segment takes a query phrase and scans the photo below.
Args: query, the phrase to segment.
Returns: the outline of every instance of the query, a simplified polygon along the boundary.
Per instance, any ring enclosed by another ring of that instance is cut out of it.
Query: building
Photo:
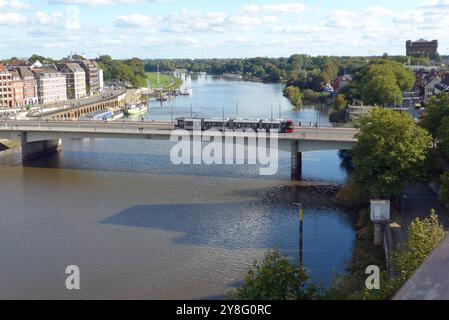
[[[27,105],[32,105],[38,103],[38,93],[37,82],[35,77],[32,71],[27,67],[26,67],[21,66],[16,69],[19,73],[23,81],[24,87],[24,104]]]
[[[13,94],[12,81],[12,74],[8,71],[4,65],[0,63],[0,113],[1,111],[5,111],[8,109],[13,109],[14,105]]]
[[[68,99],[79,99],[83,98],[87,96],[86,85],[86,74],[85,72],[78,63],[75,63],[66,63],[58,64],[57,68],[60,72],[66,76],[67,94]]]
[[[436,85],[440,83],[442,79],[438,76],[437,76],[433,78],[428,82],[427,83],[424,88],[424,102],[426,102],[430,101],[435,94],[435,89]]]
[[[99,69],[98,73],[99,85],[99,92],[102,92],[104,89],[104,73],[102,69]]]
[[[24,107],[24,83],[21,76],[20,75],[16,70],[10,70],[9,72],[11,73],[12,79],[12,89],[13,101],[13,105],[15,109],[20,109]]]
[[[426,41],[428,40],[421,39],[420,40],[413,42],[415,41],[408,40],[406,43],[406,55],[409,56],[425,56],[434,57],[438,55],[438,40]]]
[[[65,75],[56,71],[52,69],[34,69],[33,72],[36,78],[37,83],[38,99],[39,104],[48,104],[55,103],[67,100],[67,83]]]
[[[434,93],[437,95],[443,93],[449,93],[449,75],[447,75],[444,79],[435,86]]]
[[[92,95],[101,92],[100,87],[100,70],[101,70],[97,64],[93,61],[85,59],[85,60],[76,61],[82,69],[83,69],[85,73],[87,93],[88,95]]]
[[[338,93],[342,90],[342,88],[346,86],[352,82],[353,80],[352,75],[348,74],[345,75],[339,76],[334,80],[334,81],[332,85],[335,92]]]

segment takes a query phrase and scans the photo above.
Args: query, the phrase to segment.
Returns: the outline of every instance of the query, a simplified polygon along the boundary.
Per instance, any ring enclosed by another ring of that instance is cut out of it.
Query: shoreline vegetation
[[[334,198],[333,204],[342,207],[351,215],[356,235],[352,256],[347,265],[347,274],[336,274],[330,287],[318,290],[316,284],[310,281],[306,269],[300,264],[290,263],[276,251],[268,253],[262,263],[255,262],[242,286],[229,296],[240,299],[285,297],[290,299],[365,300],[383,300],[392,299],[399,290],[447,235],[435,211],[425,212],[408,212],[411,221],[405,222],[396,210],[398,201],[406,186],[412,183],[426,183],[434,177],[436,164],[432,162],[431,133],[440,138],[439,151],[444,155],[449,155],[448,138],[449,117],[444,115],[449,114],[449,95],[443,95],[430,106],[430,111],[423,124],[424,128],[417,126],[412,118],[406,114],[402,114],[390,109],[375,108],[369,115],[362,117],[359,124],[361,131],[356,144],[351,152],[340,152],[344,165],[351,169],[351,176]],[[397,238],[393,245],[393,250],[389,255],[392,269],[387,270],[386,256],[383,246],[374,246],[374,224],[370,220],[369,199],[384,199],[392,201],[391,221],[403,228],[395,231]],[[380,268],[380,288],[371,291],[366,288],[367,275],[366,271],[368,266],[376,266]],[[440,196],[444,201],[449,193],[449,173],[442,176],[443,186]],[[265,275],[275,271],[278,282],[269,281]],[[439,108],[434,106],[441,104]]]
[[[146,75],[148,81],[151,88],[156,89],[160,88],[164,90],[176,90],[180,89],[184,82],[181,78],[173,76],[173,75],[162,73],[159,74],[159,84],[158,81],[158,74],[153,72],[147,72]]]

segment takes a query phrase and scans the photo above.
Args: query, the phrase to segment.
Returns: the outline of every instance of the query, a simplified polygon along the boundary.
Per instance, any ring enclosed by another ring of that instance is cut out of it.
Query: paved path
[[[419,217],[419,218],[423,219],[429,217],[431,209],[435,209],[440,219],[440,222],[449,230],[449,212],[447,208],[439,201],[438,201],[437,197],[433,192],[427,185],[423,184],[418,184],[420,185],[410,186],[405,189],[405,193],[406,197],[403,217],[404,221],[404,225],[408,227],[412,221]]]

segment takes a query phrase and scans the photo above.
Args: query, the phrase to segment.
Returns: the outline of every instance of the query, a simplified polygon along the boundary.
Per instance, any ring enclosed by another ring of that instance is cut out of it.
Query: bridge
[[[172,122],[152,121],[137,122],[133,121],[122,121],[106,122],[71,120],[50,120],[0,120],[0,138],[20,141],[22,148],[22,160],[25,161],[40,157],[58,151],[61,146],[61,139],[109,138],[118,139],[163,140],[170,140],[174,128]],[[292,180],[301,180],[302,174],[302,152],[333,150],[351,150],[357,139],[358,129],[352,128],[320,127],[315,128],[307,127],[296,127],[294,133],[284,133],[278,135],[278,149],[285,151],[290,151],[292,155],[291,160],[291,168]],[[232,137],[235,141],[248,135],[242,132],[228,132],[227,136]]]

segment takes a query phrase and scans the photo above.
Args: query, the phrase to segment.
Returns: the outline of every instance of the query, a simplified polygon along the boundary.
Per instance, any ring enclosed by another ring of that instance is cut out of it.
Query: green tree
[[[397,251],[394,256],[394,262],[398,276],[402,281],[403,284],[419,267],[444,238],[446,234],[444,228],[441,224],[435,210],[432,210],[429,218],[426,218],[422,220],[418,218],[410,225],[408,232],[408,239],[404,247]]]
[[[277,250],[267,253],[261,264],[255,263],[249,271],[247,276],[244,281],[243,285],[234,292],[228,294],[228,298],[243,300],[303,300],[314,299],[318,297],[318,291],[316,287],[309,282],[309,278],[306,271],[303,266],[291,263],[287,258],[280,255]]]
[[[364,103],[374,105],[391,105],[401,103],[403,92],[412,89],[415,82],[415,78],[413,72],[412,72],[396,61],[381,59],[377,59],[359,73],[358,86],[360,95]]]
[[[449,116],[446,116],[441,119],[441,122],[438,129],[437,130],[437,136],[439,143],[439,147],[442,154],[447,158],[449,158]]]
[[[289,86],[284,89],[284,94],[292,103],[296,108],[301,108],[302,106],[302,97],[301,92],[299,88],[294,86]]]
[[[427,131],[416,126],[412,118],[407,114],[401,114],[389,109],[373,109],[369,116],[362,117],[360,124],[361,132],[358,137],[358,141],[353,150],[354,180],[360,185],[368,188],[372,196],[386,197],[400,194],[406,182],[419,180],[423,177],[426,160],[431,144],[431,138]]]
[[[449,94],[444,94],[432,99],[426,106],[426,111],[422,120],[421,125],[425,128],[435,137],[437,137],[437,133],[442,123],[443,119],[449,116]]]
[[[330,115],[330,121],[333,122],[344,122],[346,119],[346,107],[348,106],[348,102],[343,94],[338,94],[335,99],[334,102]]]
[[[391,299],[405,283],[415,272],[440,243],[446,235],[444,228],[441,224],[435,210],[431,210],[430,217],[423,219],[416,218],[408,228],[407,242],[398,248],[393,255],[393,263],[396,272],[396,276],[390,279],[386,277],[382,280],[381,290],[377,292],[365,292],[365,299]]]
[[[382,105],[392,104],[395,102],[400,102],[402,98],[402,93],[400,87],[398,86],[395,74],[391,69],[383,65],[374,65],[369,68],[367,73],[361,82],[359,89],[361,97],[365,104],[376,105]]]

